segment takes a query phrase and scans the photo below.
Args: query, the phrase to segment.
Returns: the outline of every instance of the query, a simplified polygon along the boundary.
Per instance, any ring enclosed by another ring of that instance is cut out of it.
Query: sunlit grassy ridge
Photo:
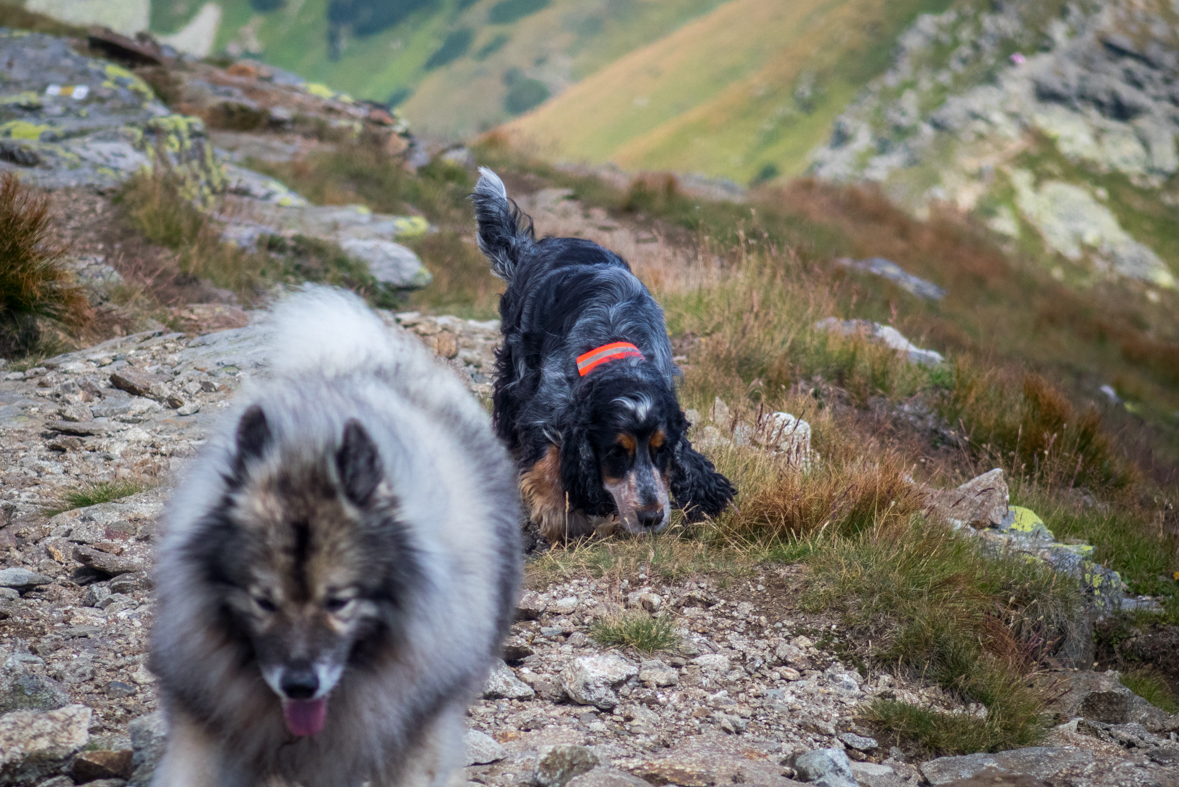
[[[663,37],[687,21],[720,5],[724,0],[616,0],[586,3],[579,0],[554,0],[505,6],[498,0],[440,0],[424,5],[394,26],[370,35],[342,35],[334,52],[327,35],[329,0],[307,0],[277,4],[241,2],[221,4],[223,14],[214,50],[221,54],[229,44],[261,43],[259,58],[352,95],[382,101],[396,98],[418,131],[456,139],[496,125],[515,114],[508,96],[521,78],[545,87],[540,101],[636,48]],[[153,3],[152,29],[160,33],[172,33],[195,15],[203,3],[196,0]],[[256,8],[263,5],[280,6],[261,14]]]
[[[666,169],[724,175],[745,183],[769,162],[785,175],[803,171],[806,153],[829,134],[831,122],[860,87],[887,67],[896,35],[920,12],[941,12],[949,3],[943,0],[908,0],[886,3],[876,0],[844,0],[837,2],[766,3],[755,0],[734,0],[669,35],[623,57],[506,128],[557,157],[594,162],[613,161],[629,169]]]

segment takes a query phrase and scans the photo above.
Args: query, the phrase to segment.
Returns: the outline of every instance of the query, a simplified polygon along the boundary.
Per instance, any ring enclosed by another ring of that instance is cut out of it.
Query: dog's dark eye
[[[333,597],[326,600],[324,605],[328,612],[335,613],[341,611],[351,603],[351,598]]]
[[[268,613],[272,613],[276,611],[277,607],[274,602],[267,598],[261,597],[254,597],[255,602],[261,610]]]

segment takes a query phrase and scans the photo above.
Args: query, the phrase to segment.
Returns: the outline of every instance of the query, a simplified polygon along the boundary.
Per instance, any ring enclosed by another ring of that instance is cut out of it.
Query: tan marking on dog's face
[[[620,446],[626,453],[628,457],[633,458],[637,447],[637,442],[634,436],[628,433],[619,433],[615,439],[615,445]]]
[[[662,429],[657,429],[651,436],[648,441],[653,453],[657,452],[666,443],[666,435]]]

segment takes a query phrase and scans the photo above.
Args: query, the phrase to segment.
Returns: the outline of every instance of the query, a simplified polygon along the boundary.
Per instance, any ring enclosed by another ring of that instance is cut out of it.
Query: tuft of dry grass
[[[395,306],[396,298],[371,277],[364,265],[351,259],[335,244],[307,237],[271,238],[262,250],[248,251],[223,241],[218,223],[182,196],[176,180],[159,166],[156,172],[136,175],[125,184],[119,198],[121,208],[130,225],[147,241],[174,250],[181,274],[194,279],[205,279],[217,286],[230,290],[247,303],[275,282],[299,283],[305,281],[324,282],[354,290],[379,307]]]
[[[689,401],[710,401],[714,396],[757,402],[778,399],[797,383],[824,381],[841,387],[861,406],[876,395],[895,399],[910,396],[931,384],[933,371],[913,365],[894,350],[863,335],[824,331],[816,326],[821,319],[842,313],[839,286],[821,274],[806,271],[793,252],[763,245],[755,248],[743,247],[710,277],[697,277],[698,285],[688,289],[674,283],[654,288],[666,312],[670,333],[701,337],[689,356],[690,369],[682,390]],[[697,253],[704,258],[711,256],[707,245]]]
[[[139,173],[126,182],[117,200],[129,223],[148,241],[175,251],[180,271],[187,276],[209,280],[215,285],[232,291],[246,301],[253,300],[263,279],[265,260],[259,255],[253,255],[221,240],[219,229],[209,217],[181,195],[178,181],[162,166],[157,166],[152,173]]]
[[[653,172],[639,174],[631,182],[621,206],[623,211],[631,213],[661,213],[666,211],[679,195],[680,190],[677,178],[672,174],[664,172]]]
[[[385,153],[377,140],[364,138],[338,144],[329,150],[285,163],[250,160],[248,165],[283,182],[315,204],[336,205],[363,203],[376,212],[401,213],[406,209],[407,183],[410,177],[403,168],[401,160]]]
[[[86,297],[74,282],[72,274],[63,262],[66,250],[53,235],[47,196],[38,195],[22,184],[16,176],[6,172],[0,175],[0,357],[11,357],[28,353],[36,346],[42,334],[37,322],[40,317],[55,320],[71,328],[82,328],[93,316]]]
[[[734,480],[739,492],[733,508],[722,514],[714,524],[717,533],[724,538],[738,542],[808,538],[819,533],[850,536],[878,527],[895,527],[903,524],[924,507],[924,500],[907,477],[906,469],[895,454],[841,458],[819,450],[820,459],[807,471],[785,456],[773,456],[756,447],[729,446],[711,451],[716,466]],[[811,443],[817,450],[825,445],[821,437]]]
[[[1060,389],[1040,375],[1000,367],[982,368],[977,363],[963,362],[957,365],[952,393],[942,401],[942,413],[952,424],[960,424],[977,452],[1007,468],[1015,478],[1031,478],[1049,488],[1071,489],[1080,486],[1103,491],[1123,489],[1137,480],[1135,470],[1118,456],[1111,441],[1102,428],[1101,416],[1093,406],[1079,411]]]

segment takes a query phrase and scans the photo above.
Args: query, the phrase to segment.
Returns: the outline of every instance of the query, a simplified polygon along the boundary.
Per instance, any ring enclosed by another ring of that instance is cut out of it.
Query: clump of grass
[[[217,286],[231,290],[244,300],[250,301],[271,284],[282,281],[295,284],[306,281],[323,282],[354,290],[377,306],[388,308],[398,304],[398,296],[373,279],[365,265],[349,257],[335,244],[302,236],[290,238],[270,237],[259,251],[247,251],[222,240],[218,223],[182,196],[178,182],[164,170],[150,174],[138,174],[128,181],[120,195],[119,202],[131,225],[149,241],[175,251],[180,272],[189,277],[206,279]]]
[[[411,243],[434,277],[430,285],[409,295],[409,303],[416,308],[428,309],[472,319],[490,319],[498,316],[498,300],[504,284],[492,275],[487,260],[470,239],[463,234],[449,229],[443,229],[436,233],[431,233]]]
[[[896,703],[878,702],[867,710],[865,718],[935,754],[956,754],[1029,745],[1041,734],[1044,697],[1025,679],[1039,661],[1056,650],[1067,638],[1081,635],[1070,624],[1082,600],[1076,583],[1041,565],[1007,557],[983,555],[978,545],[916,516],[903,528],[878,527],[851,538],[829,538],[806,558],[813,575],[803,602],[814,609],[839,609],[859,640],[872,642],[869,659],[926,677],[964,701],[985,705],[985,718],[962,718]]]
[[[574,577],[604,577],[613,582],[657,577],[668,582],[703,573],[733,574],[748,571],[751,563],[735,550],[718,548],[705,540],[680,537],[682,533],[673,525],[673,531],[662,537],[650,539],[592,539],[543,552],[528,560],[529,581],[539,587]]]
[[[876,698],[858,714],[862,721],[888,733],[892,739],[902,743],[913,743],[929,754],[952,755],[996,751],[1035,743],[1038,737],[1038,725],[1028,725],[1009,730],[1001,722],[1007,718],[988,712],[984,719],[964,713],[949,713],[921,707],[901,701]],[[1024,713],[1039,711],[1035,704],[1022,709]],[[1016,713],[1010,718],[1019,718],[1022,714]]]
[[[671,173],[643,173],[632,180],[622,204],[622,210],[627,212],[660,213],[665,212],[679,194],[678,180]]]
[[[740,492],[733,509],[721,515],[715,524],[716,532],[724,538],[740,543],[745,542],[804,538],[820,532],[851,536],[879,527],[901,526],[924,507],[924,499],[914,488],[895,454],[886,453],[879,457],[841,459],[827,455],[807,472],[786,457],[769,456],[762,449],[732,446],[720,449],[713,454],[719,469],[735,480]]]
[[[1136,694],[1167,713],[1174,714],[1179,713],[1179,698],[1171,688],[1165,679],[1150,669],[1135,669],[1120,673],[1120,682]]]
[[[363,203],[376,212],[399,213],[405,211],[406,183],[410,176],[405,171],[400,160],[385,153],[376,140],[361,139],[337,144],[330,152],[318,153],[286,163],[279,163],[251,160],[249,166],[276,178],[314,203],[327,205]]]
[[[590,635],[599,644],[607,646],[630,646],[643,653],[650,653],[671,648],[677,641],[674,622],[669,615],[652,615],[644,611],[635,610],[619,613],[596,620],[591,628]]]
[[[931,371],[910,363],[894,350],[866,336],[821,330],[816,323],[841,311],[839,286],[812,271],[806,271],[792,253],[763,245],[759,247],[743,247],[724,267],[695,287],[684,288],[674,280],[654,288],[665,309],[671,334],[693,334],[703,338],[688,357],[694,373],[685,379],[684,392],[687,397],[709,401],[714,396],[728,397],[738,391],[756,398],[783,394],[794,384],[819,378],[845,389],[856,404],[865,404],[873,395],[901,399],[931,385]],[[707,244],[698,253],[700,257],[712,256]]]
[[[1079,486],[1102,490],[1123,489],[1135,481],[1135,473],[1118,455],[1101,425],[1101,416],[1094,407],[1078,411],[1062,391],[1042,376],[1030,373],[1019,374],[1000,368],[985,369],[969,362],[957,365],[954,391],[942,403],[942,414],[952,423],[962,425],[976,450],[999,461],[1010,469],[1013,476],[1030,478],[1051,487],[1073,488]]]
[[[179,181],[162,166],[157,166],[152,173],[140,173],[128,180],[117,199],[131,226],[147,240],[176,252],[178,265],[182,274],[208,280],[217,286],[231,290],[244,299],[252,300],[264,279],[265,259],[262,255],[248,253],[221,240],[219,229],[209,217],[182,196]]]
[[[148,483],[136,480],[119,480],[90,483],[73,490],[65,492],[59,497],[58,502],[44,509],[43,513],[50,517],[67,511],[110,502],[145,491],[151,487]]]
[[[42,337],[38,319],[46,318],[58,321],[72,328],[81,328],[91,319],[92,313],[85,295],[76,284],[64,261],[66,250],[53,235],[47,197],[35,194],[15,176],[7,172],[0,176],[0,357],[12,357],[30,352]]]

